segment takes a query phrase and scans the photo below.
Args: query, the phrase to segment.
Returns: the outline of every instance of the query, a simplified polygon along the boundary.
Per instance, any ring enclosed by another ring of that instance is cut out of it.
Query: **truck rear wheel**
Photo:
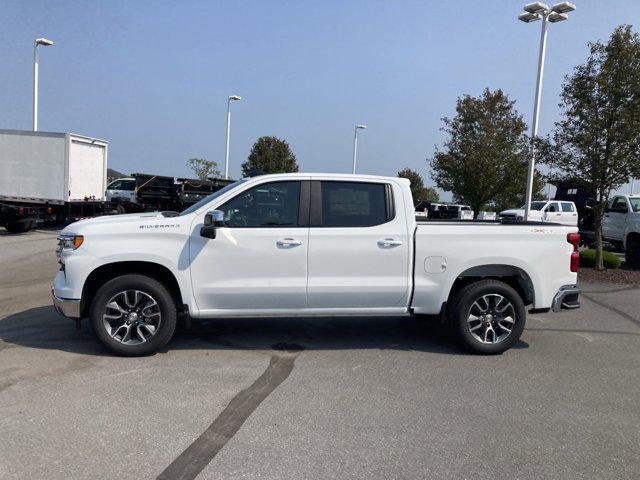
[[[19,220],[12,222],[6,224],[5,227],[9,232],[14,233],[24,233],[32,229],[35,224],[35,220],[31,219],[22,219],[24,220]]]
[[[131,274],[117,277],[107,282],[97,292],[90,306],[90,321],[99,340],[111,351],[121,356],[139,356],[151,354],[166,345],[173,335],[176,325],[177,314],[175,301],[165,286],[157,281],[144,275]]]
[[[640,239],[634,237],[627,240],[627,243],[625,253],[625,260],[626,264],[629,268],[638,269],[640,268]]]
[[[466,348],[476,353],[485,354],[495,354],[504,352],[513,346],[519,339],[525,326],[526,314],[524,304],[519,294],[509,285],[501,281],[489,279],[475,282],[460,289],[455,295],[450,313],[450,319],[457,337]]]

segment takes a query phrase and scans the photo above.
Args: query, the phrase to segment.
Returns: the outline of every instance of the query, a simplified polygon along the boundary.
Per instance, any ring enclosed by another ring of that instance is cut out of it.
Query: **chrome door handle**
[[[279,240],[275,243],[279,246],[282,247],[297,246],[302,244],[303,242],[300,240],[296,240],[292,238],[285,238],[280,240]]]
[[[404,243],[400,240],[395,240],[391,238],[385,238],[387,239],[382,239],[377,242],[378,246],[383,247],[400,246]]]

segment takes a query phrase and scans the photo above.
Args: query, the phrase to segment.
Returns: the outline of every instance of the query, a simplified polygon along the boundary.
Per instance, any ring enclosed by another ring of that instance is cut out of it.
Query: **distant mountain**
[[[126,177],[128,176],[111,168],[107,168],[107,183],[111,182],[116,179]]]

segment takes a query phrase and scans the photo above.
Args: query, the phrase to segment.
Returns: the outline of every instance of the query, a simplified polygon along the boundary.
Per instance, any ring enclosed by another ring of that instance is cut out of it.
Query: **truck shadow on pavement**
[[[30,236],[36,236],[33,234],[43,234],[53,236],[57,236],[62,228],[58,226],[46,226],[33,229],[27,232],[17,233],[10,232],[4,228],[0,227],[0,237],[12,237],[27,238]]]
[[[469,354],[453,341],[446,326],[436,321],[401,317],[308,317],[304,318],[245,318],[193,320],[191,329],[187,330],[180,327],[170,342],[160,353],[170,350],[199,349],[272,350],[274,344],[293,343],[303,346],[304,350],[334,350],[367,349],[415,351],[457,355]],[[20,346],[31,348],[59,350],[73,353],[112,356],[99,343],[86,319],[82,321],[82,330],[77,330],[73,321],[59,316],[51,306],[32,308],[9,316],[0,321],[0,350]],[[513,348],[527,348],[528,344],[520,340]]]

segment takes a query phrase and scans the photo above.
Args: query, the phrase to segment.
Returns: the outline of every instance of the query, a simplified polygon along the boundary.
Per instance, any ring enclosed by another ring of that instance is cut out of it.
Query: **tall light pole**
[[[229,155],[230,135],[231,117],[231,113],[230,106],[232,101],[236,101],[241,100],[241,97],[236,95],[232,95],[228,97],[227,114],[226,144],[225,169],[225,179],[228,179]]]
[[[45,38],[36,38],[34,45],[34,68],[33,101],[33,131],[36,132],[38,131],[38,87],[39,75],[38,71],[39,57],[38,46],[52,46],[54,42]]]
[[[557,23],[568,19],[567,13],[575,10],[575,5],[569,2],[561,2],[550,8],[545,4],[539,1],[524,5],[525,12],[519,15],[518,19],[526,23],[530,23],[538,20],[542,20],[539,55],[532,127],[531,133],[532,141],[534,143],[538,130],[538,123],[541,95],[541,90],[546,50],[546,43],[548,23]],[[535,171],[535,143],[531,144],[531,155],[528,168],[526,191],[524,220],[528,221],[532,197],[533,186]]]
[[[358,130],[362,129],[366,129],[368,127],[365,125],[356,125],[354,131],[354,135],[353,156],[353,172],[351,173],[355,174],[356,172],[356,168],[357,148],[357,140]]]

